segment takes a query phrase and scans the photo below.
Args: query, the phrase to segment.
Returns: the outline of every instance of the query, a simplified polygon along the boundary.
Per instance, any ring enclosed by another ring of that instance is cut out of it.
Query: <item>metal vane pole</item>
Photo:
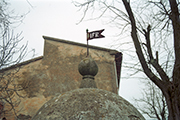
[[[88,40],[89,36],[88,31],[88,29],[86,29],[87,37],[87,58],[89,55],[89,51]]]

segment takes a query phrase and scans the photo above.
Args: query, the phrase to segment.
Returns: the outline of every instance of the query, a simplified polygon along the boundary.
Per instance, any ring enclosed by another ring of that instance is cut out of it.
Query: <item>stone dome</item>
[[[136,108],[127,101],[121,97],[114,93],[107,91],[95,88],[81,88],[83,89],[78,89],[71,91],[64,93],[66,94],[61,94],[55,97],[43,105],[36,114],[33,118],[33,120],[85,120],[145,120],[143,116],[138,112]]]

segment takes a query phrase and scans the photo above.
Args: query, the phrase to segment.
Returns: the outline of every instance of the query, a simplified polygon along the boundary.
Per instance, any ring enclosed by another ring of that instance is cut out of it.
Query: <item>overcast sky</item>
[[[117,29],[109,25],[107,25],[107,22],[101,19],[97,20],[88,21],[84,21],[79,24],[77,24],[81,18],[82,16],[82,12],[78,12],[78,8],[77,8],[72,4],[71,0],[29,0],[29,4],[26,0],[9,0],[11,4],[11,9],[14,9],[16,14],[23,14],[28,13],[24,19],[22,24],[16,29],[16,32],[20,32],[23,31],[22,37],[23,36],[24,37],[24,41],[28,41],[28,46],[29,50],[31,49],[35,49],[36,51],[37,56],[42,56],[43,54],[44,39],[42,37],[43,35],[51,37],[63,39],[77,42],[86,44],[86,29],[89,29],[89,31],[104,29],[103,35],[105,35],[105,38],[100,39],[96,39],[89,42],[90,45],[94,45],[118,50],[118,51],[122,52],[120,48],[111,47],[115,39],[113,34],[118,32]],[[141,86],[139,81],[138,80],[130,79],[126,80],[128,79],[123,78],[126,74],[129,71],[124,71],[124,69],[122,69],[121,76],[122,74],[121,82],[120,95],[132,103],[133,102],[132,98],[135,97],[139,97],[141,92],[140,93]],[[124,56],[122,61],[126,61],[126,57]],[[129,39],[131,39],[130,36]]]
[[[92,45],[96,45],[110,48],[109,43],[112,43],[112,29],[105,25],[107,23],[103,23],[101,20],[89,21],[84,21],[79,24],[78,24],[82,16],[82,12],[78,12],[78,9],[72,4],[71,0],[28,0],[31,5],[29,5],[27,1],[25,0],[10,0],[11,4],[14,9],[16,13],[21,14],[28,13],[23,21],[23,22],[18,28],[19,31],[23,31],[23,35],[25,40],[29,41],[29,46],[40,48],[35,51],[40,55],[42,55],[43,43],[43,39],[42,37],[43,35],[62,39],[69,40],[82,43],[86,43],[86,29],[89,29],[89,31],[101,29],[105,29],[106,30],[102,33],[106,35],[106,37],[107,38],[94,40],[89,43]],[[32,4],[33,7],[31,7]]]

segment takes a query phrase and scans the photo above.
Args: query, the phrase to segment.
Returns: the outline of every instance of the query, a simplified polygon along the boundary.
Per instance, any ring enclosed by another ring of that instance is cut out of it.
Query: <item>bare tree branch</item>
[[[137,103],[136,104],[137,108],[144,114],[148,115],[151,118],[157,118],[159,120],[166,120],[168,114],[167,110],[167,106],[165,102],[165,99],[161,91],[150,81],[146,81],[145,83],[144,81],[145,87],[142,92],[143,96],[142,98],[137,98],[133,100]]]
[[[0,107],[1,105],[0,111],[0,115],[5,114],[3,115],[9,114],[14,115],[9,111],[13,111],[14,114],[17,118],[17,112],[18,112],[16,108],[20,103],[21,102],[19,98],[25,96],[20,95],[19,92],[27,88],[27,86],[21,87],[20,86],[15,79],[16,75],[19,71],[21,67],[17,67],[7,72],[6,70],[6,72],[2,69],[12,65],[16,65],[23,61],[23,60],[27,53],[27,44],[28,43],[20,45],[23,39],[23,37],[21,37],[21,33],[15,35],[13,31],[14,27],[13,25],[15,24],[19,24],[21,23],[24,16],[25,15],[20,15],[20,16],[12,14],[11,13],[8,9],[8,5],[10,5],[4,0],[0,2]],[[28,83],[27,83],[23,85],[28,85]]]

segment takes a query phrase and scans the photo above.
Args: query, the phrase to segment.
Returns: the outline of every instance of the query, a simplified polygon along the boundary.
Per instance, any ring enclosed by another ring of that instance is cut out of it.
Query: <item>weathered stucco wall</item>
[[[23,85],[28,83],[28,88],[25,89],[21,94],[27,97],[22,99],[18,109],[21,110],[18,114],[21,114],[33,116],[42,105],[53,96],[58,93],[62,93],[79,88],[82,77],[78,71],[78,65],[81,60],[86,57],[86,45],[67,41],[46,37],[44,37],[45,41],[44,48],[44,54],[43,58],[33,62],[29,62],[28,64],[22,66],[16,77],[17,82]],[[101,48],[90,46],[90,53],[91,57],[95,60],[99,68],[98,74],[94,77],[98,88],[113,92],[113,93],[117,93],[118,89],[117,87],[115,61],[115,54],[110,54],[117,51]]]
[[[78,71],[78,65],[82,59],[86,57],[86,51],[87,51],[86,47],[82,46],[80,46],[64,43],[57,44],[57,41],[55,41],[45,40],[45,45],[44,56],[42,64],[47,67],[48,74],[49,80],[57,81],[59,85],[57,87],[57,83],[55,86],[56,90],[55,91],[59,90],[60,91],[57,91],[62,93],[71,90],[79,88],[80,82],[82,78]],[[116,79],[115,72],[114,59],[115,61],[114,55],[110,55],[109,51],[104,51],[96,49],[90,49],[90,53],[91,57],[95,60],[99,68],[99,71],[95,78],[96,83],[98,88],[100,89],[104,89],[112,92],[117,93]]]

